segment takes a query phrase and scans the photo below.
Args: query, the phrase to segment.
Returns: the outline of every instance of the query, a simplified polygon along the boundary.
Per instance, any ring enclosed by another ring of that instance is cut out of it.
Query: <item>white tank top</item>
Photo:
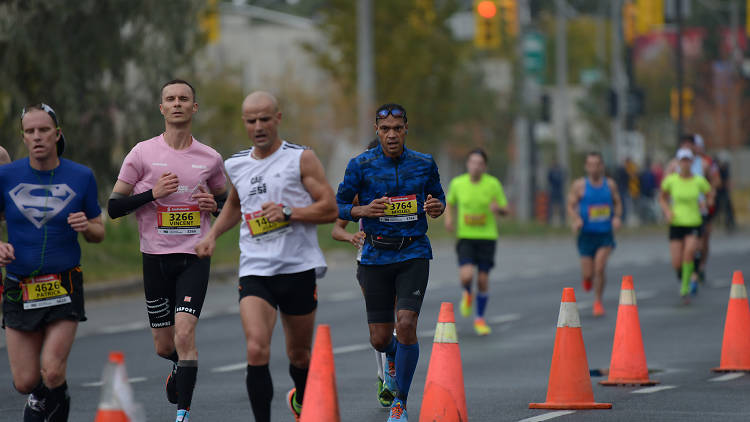
[[[271,155],[261,160],[253,158],[251,149],[238,152],[225,161],[226,171],[239,196],[242,215],[239,242],[241,252],[239,270],[239,277],[248,275],[267,276],[294,273],[315,269],[318,279],[325,274],[327,267],[324,257],[318,243],[316,225],[310,223],[292,222],[270,223],[258,214],[261,209],[261,205],[267,202],[274,202],[294,208],[307,206],[313,203],[313,199],[307,191],[301,181],[300,158],[306,147],[282,141],[282,145]]]

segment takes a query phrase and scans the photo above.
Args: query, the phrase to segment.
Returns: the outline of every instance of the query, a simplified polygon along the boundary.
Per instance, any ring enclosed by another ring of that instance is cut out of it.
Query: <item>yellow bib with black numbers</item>
[[[248,213],[244,215],[247,224],[252,236],[252,239],[256,241],[265,241],[276,238],[292,231],[289,221],[276,222],[272,222],[262,215],[262,211],[257,211],[252,213]]]
[[[464,223],[469,226],[483,226],[487,223],[487,218],[486,214],[464,214]]]
[[[200,234],[201,222],[200,210],[197,204],[188,206],[157,206],[157,232],[161,234],[172,235],[179,235]]]
[[[592,205],[588,207],[588,221],[593,222],[602,221],[606,221],[610,219],[611,213],[611,207],[608,205]]]
[[[417,205],[416,194],[410,195],[388,197],[387,207],[385,211],[385,217],[380,217],[378,221],[385,222],[398,222],[415,221],[418,219],[417,212]]]
[[[61,278],[59,274],[50,274],[48,275],[38,276],[24,280],[21,284],[23,301],[23,308],[27,310],[47,307],[72,302],[68,292],[61,284]]]

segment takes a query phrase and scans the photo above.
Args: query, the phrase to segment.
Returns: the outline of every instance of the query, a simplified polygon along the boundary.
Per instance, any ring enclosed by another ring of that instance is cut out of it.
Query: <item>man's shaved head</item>
[[[242,106],[243,111],[249,108],[264,108],[270,105],[274,112],[278,112],[279,108],[277,99],[271,94],[267,92],[263,91],[255,91],[248,95],[244,100]]]

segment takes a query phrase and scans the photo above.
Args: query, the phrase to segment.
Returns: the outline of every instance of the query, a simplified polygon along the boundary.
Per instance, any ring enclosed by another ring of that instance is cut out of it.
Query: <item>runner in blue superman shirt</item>
[[[0,265],[7,267],[3,284],[3,323],[14,387],[21,393],[28,394],[23,421],[67,421],[70,404],[66,380],[66,365],[79,321],[85,321],[83,279],[80,267],[81,250],[78,241],[79,232],[87,242],[97,243],[103,240],[105,232],[97,199],[97,188],[92,171],[88,167],[60,158],[65,142],[55,111],[44,103],[24,108],[21,119],[23,139],[30,156],[0,167],[0,211],[5,212],[9,242],[0,242]]]

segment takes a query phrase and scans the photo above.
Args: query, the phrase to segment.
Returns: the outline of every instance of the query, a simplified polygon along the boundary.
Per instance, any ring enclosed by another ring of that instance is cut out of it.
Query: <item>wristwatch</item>
[[[292,208],[288,206],[284,206],[282,209],[282,212],[284,216],[284,220],[286,221],[289,221],[291,217],[292,213]]]

